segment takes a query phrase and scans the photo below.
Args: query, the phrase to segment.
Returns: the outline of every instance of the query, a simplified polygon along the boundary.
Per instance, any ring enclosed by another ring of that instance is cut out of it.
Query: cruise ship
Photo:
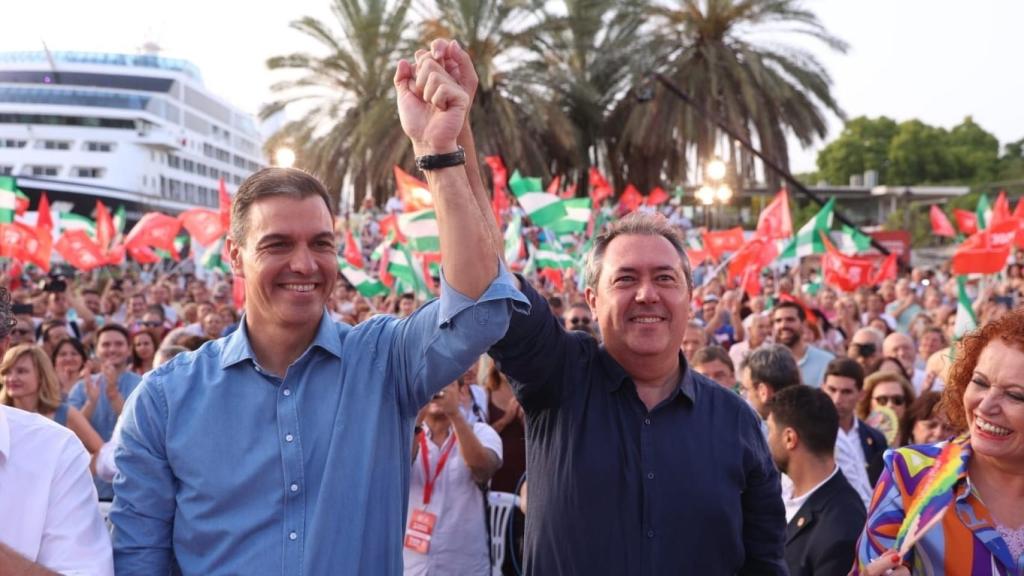
[[[17,176],[18,186],[33,199],[44,190],[57,210],[91,214],[97,197],[110,206],[124,205],[131,221],[148,211],[156,210],[173,214],[195,206],[217,206],[219,179],[223,178],[231,191],[246,177],[265,165],[260,134],[254,117],[205,89],[198,67],[188,61],[160,56],[156,47],[150,45],[144,54],[46,51],[0,52],[0,174]]]

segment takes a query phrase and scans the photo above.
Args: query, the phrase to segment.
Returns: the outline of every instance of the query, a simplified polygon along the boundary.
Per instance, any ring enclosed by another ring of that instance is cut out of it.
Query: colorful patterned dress
[[[928,472],[943,451],[952,451],[957,444],[962,451],[958,478],[953,487],[954,508],[947,511],[940,524],[928,532],[915,545],[904,561],[909,564],[913,575],[984,576],[1024,576],[1024,557],[1015,559],[986,508],[972,488],[967,473],[971,452],[968,434],[955,439],[935,444],[911,446],[887,451],[885,455],[885,469],[876,487],[869,508],[866,526],[858,542],[857,561],[853,574],[859,574],[867,564],[895,546],[896,537],[905,518],[905,512],[919,491]]]

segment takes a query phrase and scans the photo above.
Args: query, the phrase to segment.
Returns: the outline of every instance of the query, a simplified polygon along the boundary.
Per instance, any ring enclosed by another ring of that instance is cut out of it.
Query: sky
[[[914,119],[949,128],[970,115],[1003,143],[1024,138],[1024,74],[1020,74],[1020,22],[1024,22],[1024,2],[1009,0],[805,0],[805,6],[817,13],[827,30],[851,44],[847,54],[830,53],[823,45],[805,42],[832,75],[834,95],[847,117],[885,115],[898,120]],[[252,114],[271,98],[269,87],[276,79],[264,68],[267,57],[316,47],[301,34],[289,28],[288,23],[307,14],[330,20],[329,0],[290,0],[282,2],[227,0],[180,0],[160,2],[149,0],[38,0],[23,3],[13,0],[4,8],[5,25],[0,37],[0,51],[41,49],[44,41],[51,50],[135,52],[147,40],[161,44],[164,56],[189,59],[201,69],[207,88]],[[805,150],[791,144],[791,167],[795,173],[814,169],[816,153],[823,141]],[[831,116],[829,140],[841,132],[842,120]]]

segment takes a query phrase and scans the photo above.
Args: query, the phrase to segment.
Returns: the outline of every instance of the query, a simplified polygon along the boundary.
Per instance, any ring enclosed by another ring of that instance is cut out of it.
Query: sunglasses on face
[[[578,325],[588,325],[591,323],[591,319],[587,317],[575,317],[570,319],[570,323],[575,326]]]
[[[894,395],[892,396],[881,395],[873,397],[873,401],[880,406],[887,406],[891,402],[893,406],[902,406],[905,400],[902,395]]]

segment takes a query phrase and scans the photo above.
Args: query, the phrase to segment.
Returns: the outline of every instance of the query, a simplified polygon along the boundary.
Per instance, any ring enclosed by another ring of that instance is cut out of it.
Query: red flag
[[[197,243],[205,247],[212,244],[225,234],[226,230],[223,224],[222,214],[209,209],[193,208],[182,213],[178,217],[183,226]]]
[[[553,195],[558,195],[561,183],[561,179],[560,175],[556,175],[552,181],[550,182],[546,192]]]
[[[1013,218],[1006,195],[1006,191],[1001,191],[993,205],[990,226],[995,225]]]
[[[710,258],[710,254],[705,250],[690,249],[686,249],[686,254],[691,265],[692,266],[696,266],[701,264]]]
[[[670,196],[660,187],[657,186],[650,190],[645,200],[646,205],[651,206],[656,206],[662,204],[670,199]]]
[[[88,271],[105,264],[105,259],[98,245],[83,229],[64,231],[54,247],[59,254],[70,264],[79,270]]]
[[[990,227],[971,236],[957,248],[952,259],[952,273],[960,275],[971,273],[994,274],[1000,272],[1005,266],[1017,234],[1017,221],[1009,220]]]
[[[507,170],[500,156],[495,155],[484,157],[485,163],[490,167],[492,174],[492,186],[493,190],[492,199],[492,210],[498,223],[500,229],[502,221],[502,213],[508,210],[511,204],[507,194]]]
[[[612,188],[608,182],[596,167],[592,166],[589,171],[589,177],[590,195],[595,206],[599,205],[607,198],[611,197],[614,193]]]
[[[10,279],[9,282],[9,288],[12,290],[18,290],[22,287],[22,283],[21,279],[23,270],[22,264],[15,260],[8,269],[7,274]]]
[[[123,244],[118,244],[109,249],[104,255],[106,260],[105,265],[119,266],[124,262],[126,254],[126,250]]]
[[[364,263],[359,245],[357,244],[351,229],[346,229],[344,256],[345,260],[354,267],[361,269],[364,267]]]
[[[106,250],[111,244],[116,232],[110,212],[100,200],[97,200],[95,209],[96,217],[96,232],[97,242],[101,250]]]
[[[426,183],[423,182],[408,174],[396,165],[394,171],[397,193],[403,204],[403,210],[406,212],[413,212],[425,209],[433,208],[433,200]]]
[[[38,213],[36,226],[37,230],[41,232],[45,231],[48,236],[51,234],[53,227],[52,217],[50,205],[48,198],[44,191],[41,195],[37,209]]]
[[[428,289],[432,294],[439,295],[439,288],[434,281],[431,269],[431,264],[440,264],[441,260],[441,256],[440,252],[421,252],[417,254],[421,263],[423,276]]]
[[[159,262],[161,259],[150,247],[139,244],[125,247],[126,251],[131,257],[132,259],[141,264],[150,264]]]
[[[232,290],[233,302],[237,310],[243,310],[245,303],[245,280],[241,277],[233,274],[233,285]]]
[[[637,209],[643,202],[643,197],[637,189],[632,184],[628,184],[625,190],[622,194],[619,199],[620,206],[624,208],[627,212],[631,212]]]
[[[28,210],[30,202],[29,198],[22,193],[16,194],[15,203],[15,211],[16,215],[22,215]]]
[[[736,252],[742,248],[744,244],[743,229],[739,226],[734,228],[721,231],[708,231],[703,234],[703,242],[705,250],[707,250],[714,259],[720,259],[723,254],[729,252]]]
[[[379,261],[378,274],[379,280],[386,286],[393,289],[395,283],[395,279],[388,270],[389,266],[390,247],[383,249],[383,253]]]
[[[787,190],[784,188],[778,192],[773,200],[759,215],[756,234],[767,239],[783,239],[792,237],[793,231],[789,207]]]
[[[874,285],[879,285],[886,280],[896,280],[898,273],[898,256],[894,253],[890,253],[882,262],[882,263],[872,279],[871,284]]]
[[[560,197],[562,199],[571,199],[575,198],[577,189],[577,184],[572,182],[566,189],[561,192]]]
[[[42,234],[35,229],[19,222],[0,225],[0,256],[8,257],[16,261],[31,263],[48,272],[50,268],[50,260],[52,248],[52,238],[48,233]]]
[[[754,267],[759,271],[765,267],[778,256],[778,250],[774,241],[758,236],[756,236],[749,241],[743,244],[733,257],[728,266],[728,277],[730,281],[743,275],[747,268]]]
[[[826,248],[826,253],[822,258],[822,268],[824,283],[829,286],[833,286],[844,292],[851,292],[863,285],[871,283],[874,264],[871,258],[848,256],[839,252],[824,233],[820,233]]]
[[[382,236],[387,237],[390,231],[394,230],[394,240],[399,243],[405,243],[407,240],[401,232],[398,222],[398,218],[397,214],[390,214],[389,216],[382,218],[379,222]]]
[[[131,248],[141,246],[160,249],[176,255],[177,251],[174,245],[174,241],[181,227],[181,223],[177,218],[158,212],[149,212],[143,216],[127,235],[124,243],[126,248],[131,252]]]
[[[976,214],[965,210],[958,209],[954,209],[954,217],[957,223],[957,226],[962,234],[969,235],[976,233],[978,230],[977,218]]]
[[[230,230],[232,199],[227,190],[224,178],[222,177],[219,181],[219,211],[222,225],[225,230]]]
[[[932,233],[937,236],[954,237],[956,233],[946,214],[936,205],[932,205],[930,209],[930,216]]]
[[[1020,197],[1018,200],[1017,206],[1016,204],[1013,214],[1013,217],[1018,218],[1024,220],[1024,197]]]
[[[744,270],[740,285],[747,295],[751,298],[758,296],[762,291],[762,287],[760,281],[760,268],[755,266],[749,266]]]
[[[540,269],[540,275],[546,278],[558,292],[564,291],[564,281],[561,270],[549,268]]]

